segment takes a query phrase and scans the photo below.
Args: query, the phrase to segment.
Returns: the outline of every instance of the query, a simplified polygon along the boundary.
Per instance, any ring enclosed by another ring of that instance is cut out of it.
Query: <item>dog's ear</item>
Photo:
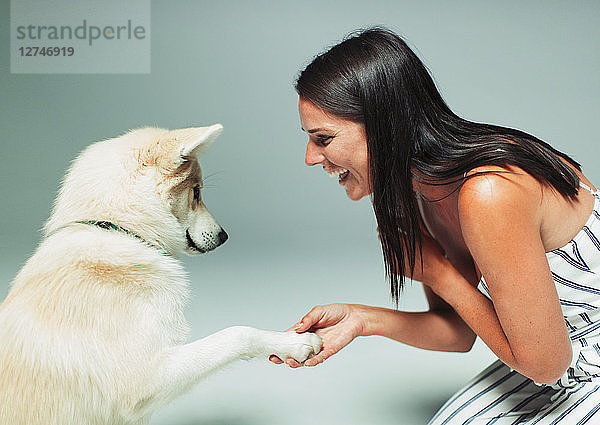
[[[204,127],[196,127],[177,129],[168,131],[160,138],[167,143],[163,145],[168,147],[169,153],[164,157],[167,161],[164,165],[168,168],[176,169],[184,163],[188,158],[196,156],[203,150],[210,145],[213,140],[222,132],[223,127],[220,123],[215,125]]]
[[[181,140],[180,149],[180,154],[182,157],[191,156],[195,156],[210,145],[212,141],[220,135],[223,129],[222,124],[216,124],[206,127],[196,127],[176,130],[178,138]]]
[[[174,150],[172,151],[171,160],[175,162],[177,166],[184,162],[186,157],[197,156],[203,150],[208,147],[215,138],[222,132],[223,127],[220,123],[206,127],[195,127],[172,130],[167,133],[166,138],[171,140],[170,144],[173,146]]]

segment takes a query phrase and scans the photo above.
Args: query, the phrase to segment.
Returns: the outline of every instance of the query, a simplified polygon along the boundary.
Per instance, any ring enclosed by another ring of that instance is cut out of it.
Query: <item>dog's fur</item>
[[[320,350],[321,342],[317,335],[262,331],[247,327],[232,327],[186,345],[188,329],[183,313],[188,283],[184,270],[177,258],[181,253],[196,254],[214,249],[226,239],[226,234],[206,209],[198,195],[202,180],[196,155],[221,132],[221,125],[169,131],[156,128],[135,129],[122,136],[92,144],[77,158],[65,178],[40,245],[16,277],[8,295],[0,307],[0,425],[69,425],[146,424],[154,410],[181,394],[210,373],[235,360],[275,354],[281,358],[291,357],[301,362]],[[102,228],[89,220],[111,222],[113,228]]]

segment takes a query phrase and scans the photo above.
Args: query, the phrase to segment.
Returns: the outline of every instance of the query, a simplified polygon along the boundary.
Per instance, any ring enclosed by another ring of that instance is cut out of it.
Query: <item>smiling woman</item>
[[[326,112],[312,103],[301,98],[299,104],[300,118],[303,130],[309,135],[309,141],[306,152],[306,164],[310,166],[321,164],[326,172],[333,177],[338,177],[340,184],[344,187],[349,198],[353,200],[358,200],[372,192],[369,175],[366,136],[364,124],[336,117]]]
[[[443,100],[424,65],[401,38],[386,29],[373,29],[354,34],[314,59],[300,74],[296,84],[302,128],[309,135],[305,162],[310,166],[319,164],[339,181],[352,201],[371,196],[392,296],[397,301],[405,277],[423,282],[430,310],[416,313],[360,305],[336,304],[315,307],[292,328],[298,332],[315,331],[323,340],[323,350],[303,366],[316,366],[361,335],[382,335],[419,348],[442,351],[468,351],[478,335],[500,359],[455,396],[433,418],[429,424],[515,424],[584,423],[600,410],[600,197],[576,161],[530,134],[514,129],[468,121],[454,114]],[[300,367],[293,359],[285,359],[289,367]]]

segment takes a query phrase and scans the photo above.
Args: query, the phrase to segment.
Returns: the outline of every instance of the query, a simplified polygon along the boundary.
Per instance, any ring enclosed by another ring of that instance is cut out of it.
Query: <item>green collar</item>
[[[115,231],[120,232],[135,238],[149,246],[150,246],[164,253],[165,253],[164,249],[158,245],[150,242],[138,235],[118,225],[108,221],[88,220],[81,220],[79,221],[75,221],[60,227],[53,231],[47,236],[50,236],[63,228],[67,227],[71,224],[82,224],[94,226],[103,229],[111,231]]]
[[[108,230],[118,231],[127,234],[145,242],[147,242],[143,238],[136,234],[126,229],[111,222],[106,221],[87,220],[83,221],[75,221],[75,223],[81,224],[85,224],[94,226],[99,227],[103,229]]]

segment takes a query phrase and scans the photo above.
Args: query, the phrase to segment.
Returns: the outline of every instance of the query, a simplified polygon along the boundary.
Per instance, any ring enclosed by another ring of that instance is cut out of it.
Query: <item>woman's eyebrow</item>
[[[330,131],[329,129],[325,128],[316,128],[312,129],[306,130],[307,133],[312,133],[321,132],[325,131],[324,132]]]

